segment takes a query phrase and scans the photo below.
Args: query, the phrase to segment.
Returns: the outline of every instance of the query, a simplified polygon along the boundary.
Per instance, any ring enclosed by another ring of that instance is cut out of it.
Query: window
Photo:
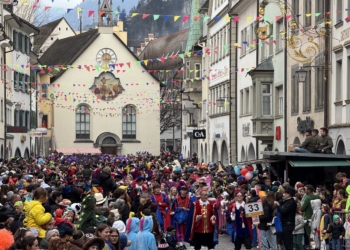
[[[245,30],[246,35],[246,39],[244,40],[246,41],[245,50],[248,51],[250,50],[250,32],[249,25]]]
[[[319,1],[315,1],[315,9],[316,7],[315,13],[320,13],[320,15],[319,16],[315,16],[315,22],[317,23],[321,23],[323,21],[325,13],[325,0],[317,0]]]
[[[202,105],[202,120],[206,120],[206,116],[207,114],[206,115],[207,111],[207,100],[203,100]]]
[[[336,16],[337,18],[336,23],[338,23],[342,21],[343,5],[343,0],[335,0],[337,1],[336,4]]]
[[[272,114],[272,98],[271,84],[263,84],[261,85],[262,101],[262,115],[265,116],[271,116]]]
[[[244,94],[242,89],[240,92],[240,114],[243,115],[244,115]]]
[[[24,88],[25,93],[28,93],[28,88],[29,80],[29,76],[27,75],[25,75]]]
[[[14,113],[14,126],[19,126],[19,119],[18,118],[19,114],[17,113],[19,113],[15,108]]]
[[[295,16],[299,14],[299,1],[301,0],[292,0],[292,5],[293,15]]]
[[[22,90],[23,88],[23,74],[21,73],[17,74],[19,75],[19,81],[18,82],[19,90]]]
[[[48,115],[45,115],[44,113],[42,120],[42,126],[40,127],[44,128],[48,128]]]
[[[29,119],[30,119],[29,115],[29,111],[26,111],[25,114],[25,122],[24,126],[26,126],[29,131],[30,129],[30,124]]]
[[[303,15],[304,21],[304,25],[306,28],[310,26],[311,26],[311,20],[313,15],[312,15],[308,17],[307,18],[306,14],[312,14],[311,5],[311,0],[304,0],[304,17]]]
[[[186,70],[185,68],[186,72],[186,79],[190,79],[190,61],[186,61]]]
[[[250,41],[248,41],[249,43],[250,50],[254,50],[256,48],[256,44],[255,46],[251,46],[255,43],[254,41],[255,37],[253,36],[255,36],[254,29],[255,22],[251,24],[250,27]]]
[[[283,87],[279,87],[277,88],[277,92],[278,96],[277,94],[278,102],[277,100],[278,106],[278,115],[281,116],[283,115],[283,109],[284,111],[283,104]]]
[[[292,66],[292,71],[291,78],[292,76],[291,83],[291,113],[292,115],[299,114],[299,83],[295,72],[298,70],[299,66],[298,64]]]
[[[136,139],[136,110],[134,106],[132,105],[128,105],[123,108],[122,117],[122,121],[123,139]]]
[[[305,83],[303,83],[303,112],[310,112],[311,110],[311,72],[309,69],[307,72],[307,75]]]
[[[42,98],[47,98],[48,97],[47,92],[48,92],[47,88],[47,84],[41,84],[42,94]]]
[[[22,33],[18,33],[18,51],[19,49],[22,53],[24,51],[23,48],[23,37]]]
[[[342,101],[342,60],[337,60],[336,63],[336,85],[335,100],[338,101]]]
[[[315,109],[323,109],[324,107],[324,70],[321,68],[316,67],[315,70]],[[319,55],[315,61],[316,66],[321,66],[322,63],[321,58],[323,59],[324,58],[320,56]],[[350,64],[348,64],[349,69],[350,71]],[[348,58],[349,62],[347,63],[350,63],[350,61]],[[350,91],[349,87],[348,90],[349,91]]]
[[[14,74],[14,87],[17,89],[19,86],[19,73],[15,71]]]
[[[19,126],[24,126],[24,112],[25,111],[21,110],[19,112]]]
[[[1,111],[0,110],[1,113],[1,122],[3,122],[4,108],[4,102],[5,101],[1,100],[1,107],[0,105]]]
[[[37,116],[35,111],[30,111],[30,115],[31,113],[30,118],[31,128],[36,128],[37,126]]]
[[[195,77],[197,80],[201,78],[201,64],[200,63],[196,63],[195,66]]]
[[[18,49],[17,38],[17,33],[18,35],[17,31],[13,30],[13,46],[16,51]]]
[[[277,31],[276,38],[276,52],[278,52],[282,50],[283,50],[284,36],[284,34],[280,34],[283,32],[283,19],[281,19],[275,23],[278,25],[276,25],[277,27],[276,26]]]
[[[246,29],[243,29],[241,32],[241,47],[242,45],[241,52],[241,56],[244,56],[246,53]]]
[[[250,101],[249,96],[250,98],[249,93],[249,88],[246,88],[245,91],[245,107],[246,111],[245,109],[245,114],[250,114]]]
[[[90,139],[90,111],[89,106],[85,105],[81,105],[77,107],[76,112],[76,139]]]

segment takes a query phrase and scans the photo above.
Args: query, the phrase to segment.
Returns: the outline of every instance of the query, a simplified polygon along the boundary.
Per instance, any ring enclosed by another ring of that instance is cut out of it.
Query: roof
[[[75,36],[69,37],[62,39],[57,39],[39,59],[40,63],[44,65],[71,65],[99,35],[98,29],[94,29]],[[52,80],[57,80],[65,71],[62,70],[56,74]]]
[[[191,12],[190,21],[190,28],[186,45],[185,51],[187,52],[192,51],[192,46],[195,45],[195,44],[202,35],[203,33],[203,22],[199,22],[194,20],[194,17],[198,15],[198,10],[200,6],[200,0],[192,0]]]
[[[165,57],[173,55],[177,55],[183,53],[185,48],[188,37],[189,29],[185,29],[169,35],[167,36],[161,37],[151,41],[141,53],[138,60],[143,60],[157,58]],[[164,64],[158,61],[153,63],[149,63],[147,67],[149,69],[155,69],[159,70],[166,69],[173,69],[178,68],[182,66],[183,62],[181,58],[171,59],[165,60]]]
[[[265,72],[274,71],[274,68],[272,60],[272,56],[270,57],[266,60],[259,64],[256,68],[249,71],[248,74],[250,75],[256,72],[267,71]]]
[[[74,30],[66,20],[63,16],[62,18],[55,20],[39,27],[40,33],[39,35],[35,37],[34,42],[34,51],[37,53],[47,39],[52,33],[53,31],[62,20],[65,20],[68,25],[73,31],[74,33]]]
[[[268,151],[262,151],[261,154],[263,154],[265,159],[266,158],[270,159],[291,160],[304,160],[308,159],[313,160],[337,160],[335,159],[342,160],[350,160],[350,155],[332,154],[311,153],[302,153],[288,152]]]

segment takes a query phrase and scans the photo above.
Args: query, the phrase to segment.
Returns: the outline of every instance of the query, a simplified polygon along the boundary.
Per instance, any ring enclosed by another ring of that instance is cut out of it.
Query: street
[[[234,249],[234,245],[231,241],[231,237],[225,234],[221,234],[223,235],[219,235],[219,243],[220,244],[216,245],[215,250],[223,250]],[[187,249],[193,249],[193,247],[190,247],[189,244],[186,244]],[[206,246],[204,249],[202,246],[202,250],[207,250]],[[242,246],[242,250],[244,247],[245,246]]]

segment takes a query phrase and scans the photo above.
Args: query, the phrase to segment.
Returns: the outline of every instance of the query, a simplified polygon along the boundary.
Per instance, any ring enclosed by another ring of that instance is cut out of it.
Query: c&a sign
[[[193,130],[193,139],[206,139],[206,130]]]

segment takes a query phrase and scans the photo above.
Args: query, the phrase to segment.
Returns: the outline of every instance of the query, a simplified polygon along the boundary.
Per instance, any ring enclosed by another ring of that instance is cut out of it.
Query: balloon
[[[254,171],[254,167],[252,165],[248,165],[247,167],[248,171]]]
[[[248,169],[245,168],[241,170],[240,173],[243,177],[244,176],[248,173]]]
[[[249,181],[251,178],[252,180],[253,174],[250,172],[248,172],[247,174],[246,172],[245,179]]]
[[[243,181],[245,178],[243,176],[239,176],[237,179],[237,181]]]
[[[240,169],[234,169],[234,171],[237,176],[240,175]]]
[[[235,166],[234,169],[234,170],[238,169],[239,170],[240,169],[239,166]]]

